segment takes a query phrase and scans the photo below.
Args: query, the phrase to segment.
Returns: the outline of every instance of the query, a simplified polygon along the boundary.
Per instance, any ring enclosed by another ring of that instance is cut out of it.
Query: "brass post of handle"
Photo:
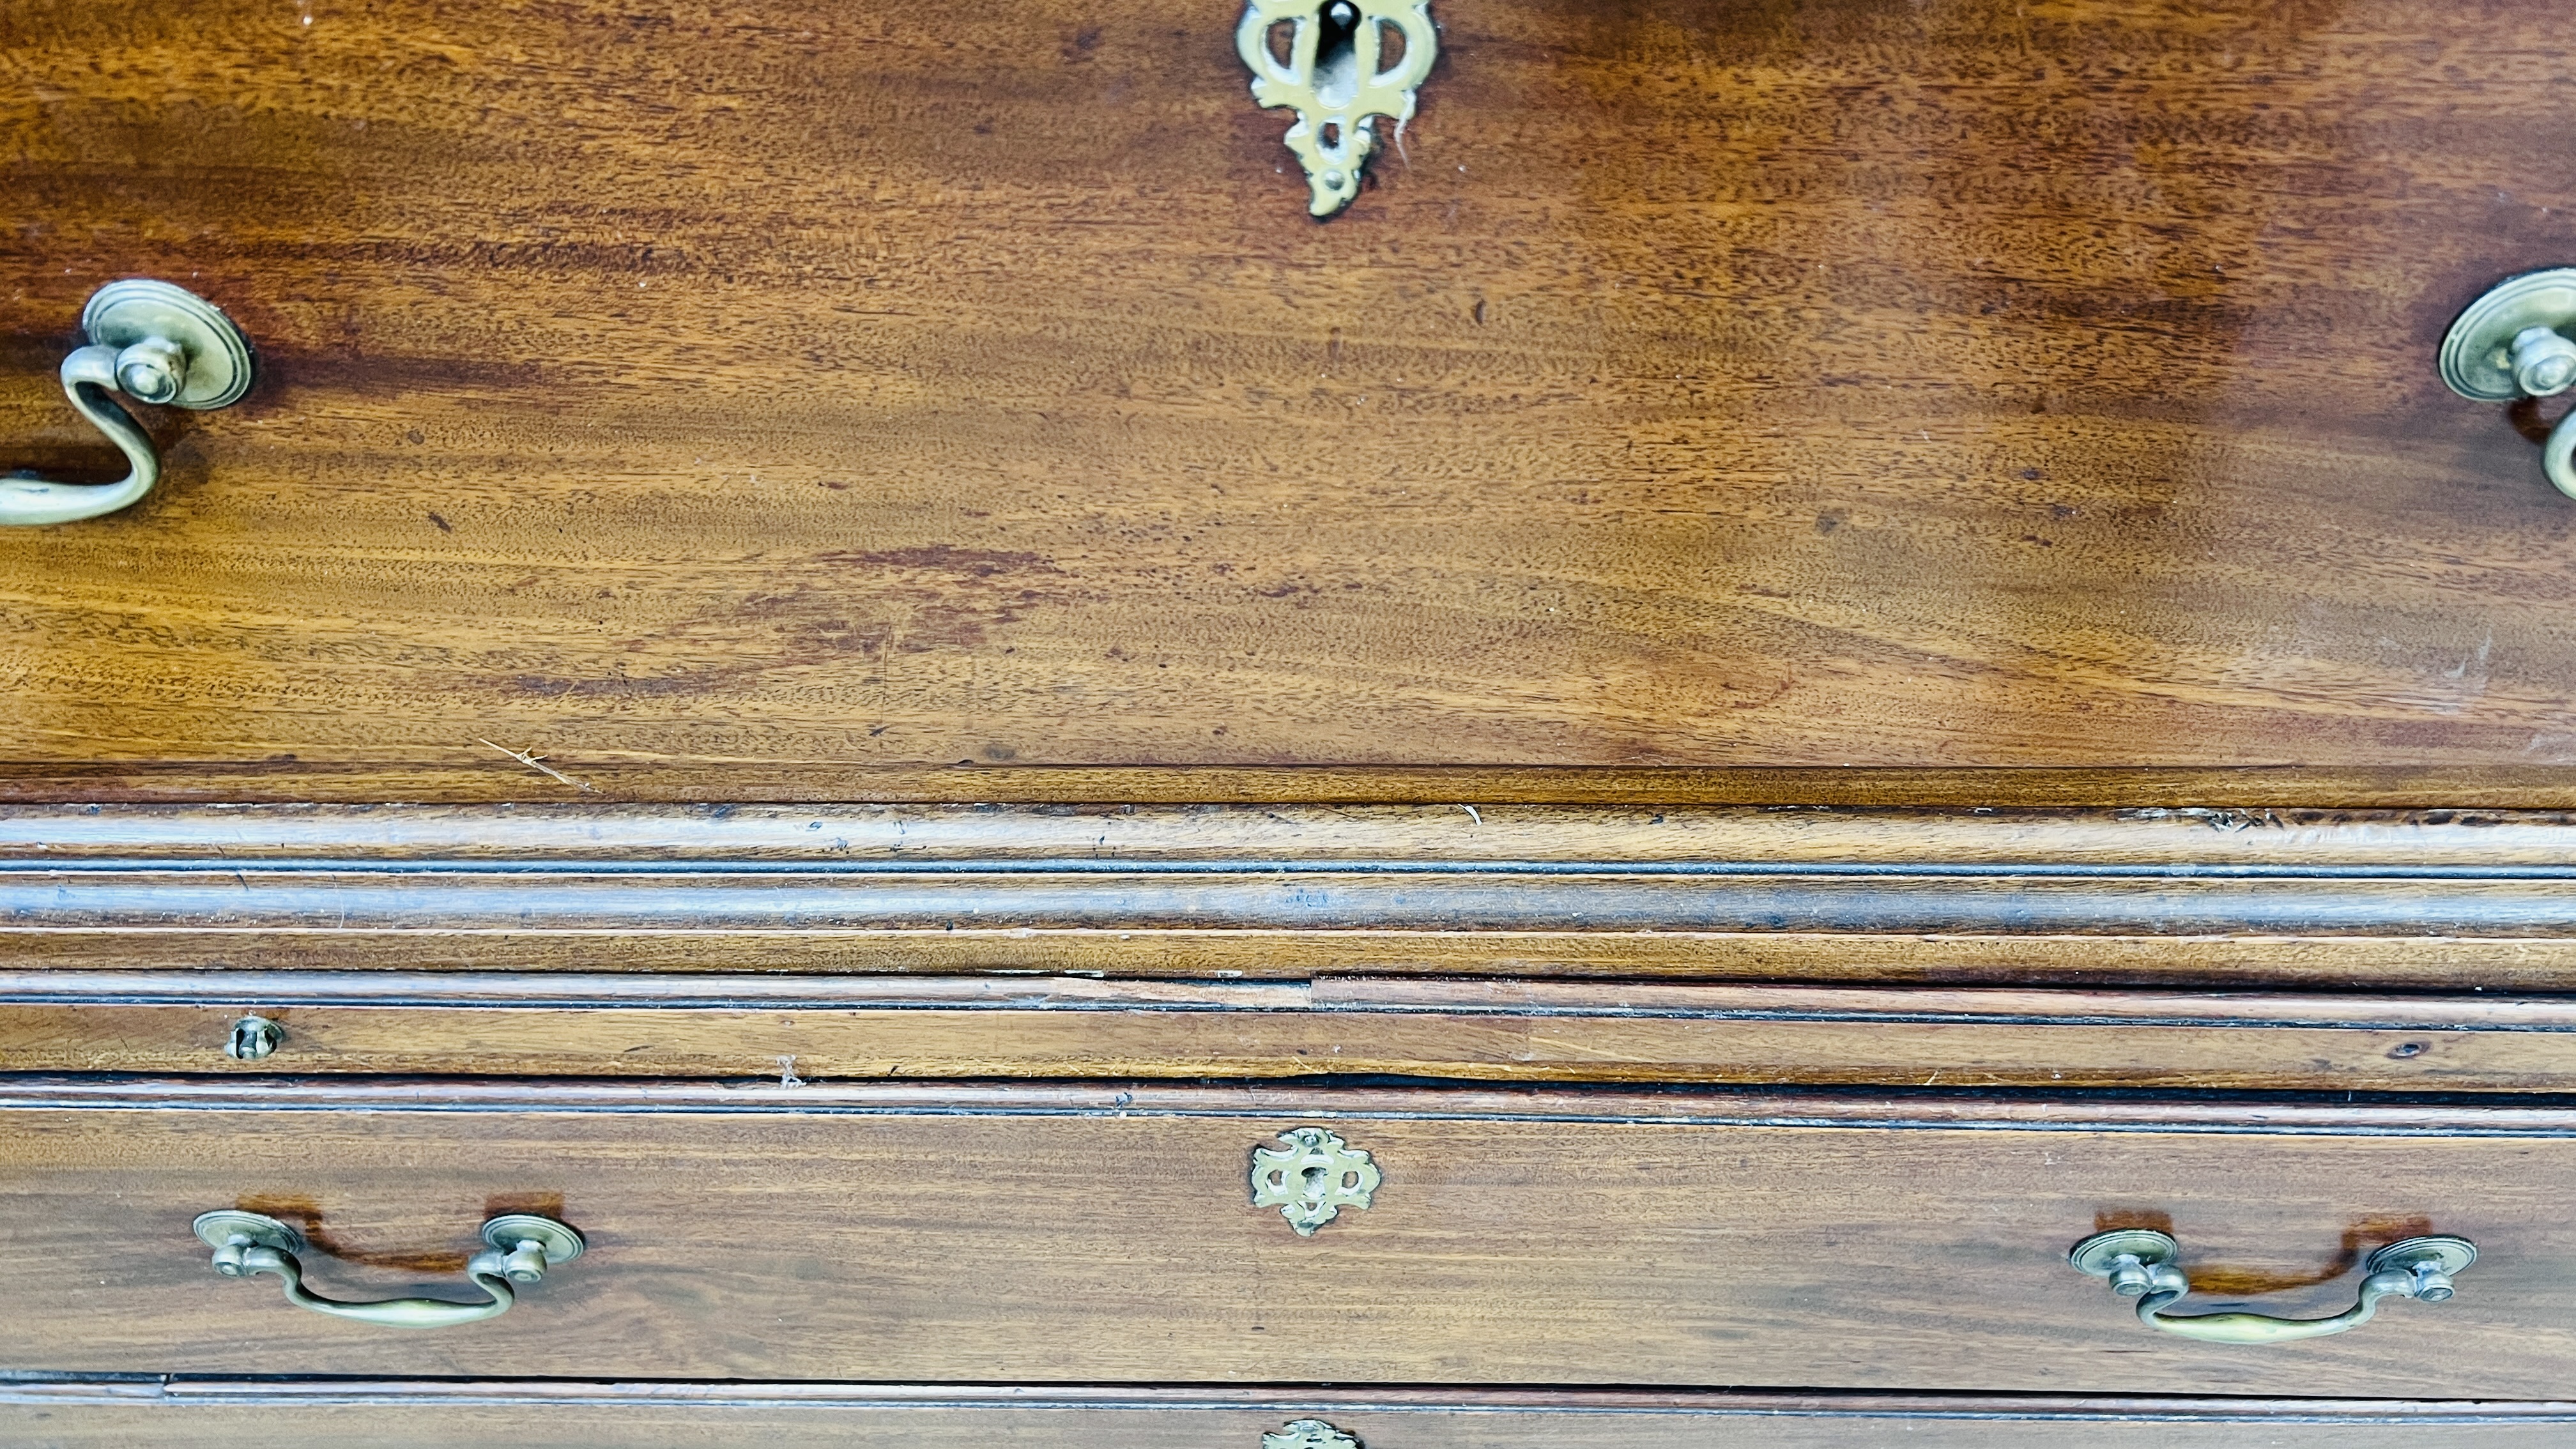
[[[226,407],[248,392],[254,369],[251,348],[240,330],[216,306],[174,285],[144,278],[107,283],[91,296],[83,310],[81,325],[87,344],[68,354],[60,370],[61,384],[73,407],[126,455],[128,475],[116,483],[80,484],[49,480],[23,470],[0,477],[0,525],[40,526],[88,519],[128,507],[149,493],[161,475],[161,459],[152,439],[108,393],[112,390],[142,402],[204,411]]]
[[[579,1257],[585,1245],[579,1234],[563,1223],[540,1216],[517,1214],[494,1217],[480,1231],[487,1248],[469,1259],[465,1271],[470,1281],[487,1295],[487,1302],[469,1303],[419,1297],[360,1302],[337,1300],[314,1294],[305,1287],[299,1256],[309,1248],[303,1233],[278,1219],[247,1211],[221,1210],[200,1215],[193,1224],[197,1237],[213,1249],[212,1267],[222,1276],[238,1278],[268,1273],[281,1279],[287,1301],[316,1312],[380,1326],[413,1329],[446,1327],[497,1317],[515,1304],[517,1287],[539,1282],[550,1268]]]
[[[2078,1271],[2107,1280],[2114,1294],[2137,1299],[2138,1319],[2159,1331],[2204,1342],[2238,1345],[2259,1345],[2341,1334],[2370,1321],[2383,1301],[2394,1297],[2441,1303],[2455,1295],[2453,1277],[2475,1262],[2478,1250],[2466,1239],[2447,1236],[2413,1237],[2383,1246],[2369,1255],[2355,1304],[2341,1313],[2317,1319],[2287,1319],[2240,1311],[2170,1316],[2164,1311],[2190,1291],[2187,1275],[2176,1264],[2181,1252],[2177,1240],[2163,1231],[2126,1228],[2097,1234],[2076,1243],[2068,1258]]]

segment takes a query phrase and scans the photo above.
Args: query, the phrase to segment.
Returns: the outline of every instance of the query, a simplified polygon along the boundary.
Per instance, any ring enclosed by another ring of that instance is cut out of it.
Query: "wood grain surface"
[[[2575,830],[2556,812],[2159,809],[2101,812],[1499,807],[1424,807],[86,806],[0,808],[0,966],[21,969],[985,972],[1278,980],[1404,974],[2028,984],[2564,991],[2576,980]]]
[[[752,1437],[788,1449],[865,1445],[921,1449],[1085,1445],[1135,1449],[1250,1449],[1292,1419],[1319,1418],[1358,1437],[1363,1449],[1702,1449],[1871,1449],[1894,1441],[1936,1449],[2241,1449],[2250,1443],[2289,1449],[2400,1446],[2446,1449],[2535,1449],[2559,1443],[2576,1419],[2576,1406],[2560,1404],[2235,1399],[2215,1401],[1995,1396],[1420,1392],[1286,1394],[1259,1390],[1078,1390],[777,1384],[589,1385],[542,1381],[297,1383],[182,1381],[170,1383],[0,1384],[0,1427],[27,1449],[159,1449],[177,1435],[200,1449],[333,1449],[352,1443],[407,1449],[504,1442],[522,1449],[714,1449]]]
[[[2089,1086],[2322,1091],[2576,1093],[2576,1006],[2563,998],[2392,997],[1355,979],[1249,984],[1119,982],[1094,979],[406,973],[0,973],[0,1071],[749,1078],[1281,1078],[1365,1074],[1473,1080],[1872,1084],[1953,1088]],[[242,1062],[225,1051],[235,1023],[253,1013],[283,1033],[271,1056]]]
[[[75,787],[243,796],[570,793],[501,751],[639,796],[970,797],[1065,788],[947,766],[2310,767],[2334,801],[2406,790],[2402,770],[2565,802],[2576,765],[2576,638],[2565,628],[2576,511],[2541,482],[2528,426],[2444,392],[2431,364],[2445,322],[2497,277],[2576,259],[2562,16],[2548,0],[2007,0],[1562,3],[1439,0],[1443,55],[1415,118],[1349,213],[1320,226],[1231,49],[1236,7],[1124,0],[735,6],[206,0],[144,8],[23,0],[0,14],[0,180],[20,221],[0,237],[0,448],[7,462],[96,474],[105,462],[52,381],[84,296],[117,275],[177,280],[230,308],[261,350],[262,383],[231,412],[153,419],[172,466],[157,496],[117,518],[0,537],[0,744],[43,794]]]
[[[0,762],[0,799],[15,803],[205,804],[422,801],[500,803],[1007,803],[1081,805],[1105,801],[1162,804],[1618,804],[1654,806],[2282,809],[2576,809],[2576,772],[2554,767],[2339,767],[2068,768],[1441,766],[1233,766],[855,765],[840,761],[775,763],[573,762],[572,784],[499,755],[430,765],[350,763],[276,757],[258,762],[190,760]]]
[[[1726,1094],[1003,1088],[621,1088],[20,1082],[6,1090],[0,1199],[12,1293],[47,1305],[0,1328],[0,1357],[19,1368],[103,1372],[269,1373],[597,1378],[1630,1385],[2481,1398],[2544,1397],[2564,1379],[2576,1246],[2562,1206],[2576,1179],[2576,1117],[2562,1109],[1876,1100]],[[2485,1254],[2449,1304],[2399,1304],[2363,1332],[2268,1350],[2218,1350],[2156,1335],[2063,1260],[2067,1245],[2106,1223],[2170,1225],[2202,1290],[2308,1315],[2349,1302],[2354,1258],[2373,1243],[2431,1230],[2471,1237]],[[592,1246],[500,1319],[451,1333],[397,1334],[296,1311],[267,1284],[217,1278],[187,1226],[197,1212],[238,1205],[301,1221],[316,1241],[314,1280],[346,1296],[452,1280],[477,1224],[492,1211],[550,1211],[584,1231]],[[1288,1126],[1330,1124],[1384,1169],[1375,1200],[1305,1239],[1247,1197],[1248,1153]]]

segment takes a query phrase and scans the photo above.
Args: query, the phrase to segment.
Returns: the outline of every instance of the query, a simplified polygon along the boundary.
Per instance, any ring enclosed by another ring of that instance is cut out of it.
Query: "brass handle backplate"
[[[2068,1256],[2078,1271],[2106,1280],[2116,1294],[2137,1299],[2137,1316],[2147,1325],[2169,1334],[2206,1342],[2239,1345],[2269,1344],[2344,1333],[2369,1321],[2386,1298],[2406,1298],[2439,1303],[2454,1296],[2454,1276],[2476,1262],[2477,1250],[2468,1240],[2447,1236],[2414,1237],[2383,1246],[2369,1256],[2355,1304],[2341,1313],[2319,1319],[2286,1319],[2240,1311],[2170,1316],[2164,1311],[2190,1291],[2187,1275],[2177,1266],[2181,1247],[2171,1235],[2148,1229],[2126,1229],[2099,1233],[2076,1244]]]
[[[2477,401],[2498,402],[2554,396],[2576,387],[2576,268],[2558,268],[2519,275],[2502,281],[2470,305],[2450,326],[2439,355],[2439,369],[2444,382],[2461,396]],[[2576,411],[2571,411],[2552,430],[2543,448],[2544,473],[2560,492],[2576,498]]]
[[[480,1231],[487,1248],[467,1262],[468,1279],[488,1296],[484,1303],[465,1303],[424,1297],[358,1302],[336,1300],[313,1294],[304,1285],[300,1255],[309,1249],[302,1232],[279,1220],[247,1211],[221,1210],[200,1215],[193,1224],[198,1238],[214,1249],[212,1265],[217,1273],[235,1278],[267,1274],[280,1278],[287,1300],[312,1311],[380,1326],[415,1329],[445,1327],[497,1317],[515,1303],[516,1287],[538,1283],[549,1269],[578,1257],[585,1245],[579,1234],[563,1223],[539,1216],[516,1214],[494,1217]]]
[[[52,481],[22,470],[0,478],[0,525],[51,525],[96,517],[128,507],[149,493],[162,473],[159,453],[151,438],[108,393],[113,390],[142,402],[199,410],[219,409],[239,400],[250,387],[255,366],[247,339],[216,306],[178,287],[160,281],[132,279],[109,283],[91,295],[80,322],[87,344],[68,354],[60,370],[61,385],[75,409],[119,448],[128,461],[128,475],[116,483],[82,484]]]

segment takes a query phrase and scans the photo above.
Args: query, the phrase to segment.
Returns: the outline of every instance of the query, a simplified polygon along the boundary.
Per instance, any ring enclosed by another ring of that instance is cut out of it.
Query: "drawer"
[[[1265,1449],[1265,1434],[1287,1437],[1291,1449],[1856,1449],[1898,1442],[1934,1449],[2397,1449],[2538,1449],[2562,1443],[2576,1421],[2576,1405],[2539,1403],[2134,1400],[1956,1396],[1437,1392],[1283,1394],[1277,1391],[1007,1390],[799,1385],[583,1385],[548,1382],[299,1384],[189,1381],[167,1384],[0,1384],[0,1430],[26,1449],[157,1449],[179,1437],[199,1449],[334,1449],[358,1441],[385,1449],[459,1449],[502,1441],[522,1449],[695,1449],[754,1437],[784,1449],[1096,1446],[1100,1449]],[[1301,1446],[1291,1428],[1324,1425],[1323,1443]]]
[[[1377,1074],[1456,1080],[1933,1086],[2545,1093],[2576,1091],[2576,1008],[2561,998],[2379,996],[1897,987],[1842,988],[1341,977],[1256,983],[1102,981],[1090,978],[353,972],[0,972],[0,1067],[19,1072],[203,1073],[236,1076],[389,1073],[484,1077],[1245,1079]]]
[[[167,278],[227,308],[257,353],[258,382],[229,410],[148,417],[167,477],[123,513],[0,536],[0,755],[50,799],[111,785],[205,798],[1065,798],[1294,791],[1269,776],[1067,780],[1025,767],[1138,769],[2314,767],[2306,799],[2342,804],[2423,783],[2568,795],[2567,509],[2514,420],[2444,389],[2435,362],[2450,319],[2499,277],[2576,261],[2576,122],[2558,102],[2555,0],[2377,0],[2319,10],[2255,0],[1570,6],[1551,0],[1432,0],[1439,59],[1348,210],[1324,222],[1236,48],[1239,3],[890,1],[844,12],[766,0],[725,10],[425,0],[316,10],[219,0],[141,10],[24,0],[9,7],[0,151],[23,228],[0,245],[0,464],[96,479],[114,458],[54,380],[92,290],[114,278]],[[1401,787],[1401,774],[1337,778],[1358,799]]]
[[[1993,1392],[2539,1398],[2565,1382],[2576,1249],[2562,1206],[2576,1178],[2576,1118],[2559,1109],[1925,1099],[1721,1094],[1189,1088],[451,1085],[20,1080],[0,1099],[7,1289],[46,1310],[0,1330],[0,1363],[58,1372],[329,1375],[890,1381],[1835,1386]],[[2394,1239],[2456,1234],[2483,1253],[2449,1303],[2394,1301],[2353,1333],[2262,1347],[2221,1346],[2153,1332],[2066,1254],[2099,1229],[2167,1229],[2209,1301],[2310,1318],[2354,1303],[2357,1259]],[[298,1310],[268,1277],[219,1278],[190,1222],[216,1209],[257,1212],[301,1230],[313,1292],[364,1301],[436,1283],[464,1302],[463,1268],[487,1217],[535,1213],[571,1225],[589,1244],[496,1318],[415,1333]],[[1272,1202],[1255,1202],[1256,1149],[1277,1153]]]

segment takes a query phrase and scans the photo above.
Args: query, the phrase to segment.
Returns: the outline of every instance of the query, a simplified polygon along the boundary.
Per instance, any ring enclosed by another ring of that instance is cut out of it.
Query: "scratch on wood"
[[[569,776],[543,763],[544,758],[524,750],[512,750],[479,736],[477,742],[486,745],[543,774],[585,793],[596,793],[595,788],[582,781]]]

